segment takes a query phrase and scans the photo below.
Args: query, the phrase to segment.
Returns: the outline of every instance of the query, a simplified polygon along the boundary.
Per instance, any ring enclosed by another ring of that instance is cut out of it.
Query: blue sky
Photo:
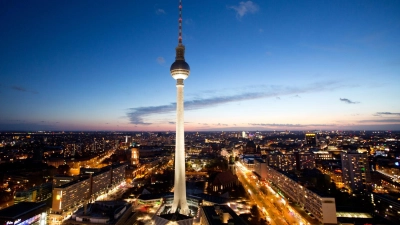
[[[191,74],[185,82],[185,129],[189,131],[218,130],[334,130],[365,129],[400,130],[400,24],[400,1],[285,1],[183,0],[183,42],[186,47],[186,60],[191,68]],[[0,130],[100,130],[163,131],[174,130],[176,91],[175,83],[168,70],[174,59],[178,33],[178,1],[155,0],[115,1],[18,1],[6,0],[0,2],[0,105]]]

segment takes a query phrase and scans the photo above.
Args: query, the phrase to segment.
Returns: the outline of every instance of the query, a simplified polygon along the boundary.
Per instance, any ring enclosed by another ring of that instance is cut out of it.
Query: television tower
[[[176,81],[177,92],[176,113],[176,128],[175,161],[174,195],[173,204],[170,212],[175,213],[178,209],[180,214],[189,215],[189,208],[187,203],[186,192],[185,163],[184,119],[184,97],[183,95],[184,81],[189,75],[190,71],[190,67],[185,61],[184,56],[185,48],[182,42],[182,0],[180,0],[179,5],[179,17],[178,21],[179,27],[178,41],[178,45],[176,48],[176,55],[175,62],[171,65],[170,70],[172,76]]]

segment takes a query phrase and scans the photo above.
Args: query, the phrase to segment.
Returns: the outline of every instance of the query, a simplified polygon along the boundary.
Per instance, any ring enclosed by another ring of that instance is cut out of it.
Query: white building
[[[267,163],[263,160],[259,158],[256,158],[254,161],[254,171],[258,176],[259,174],[260,180],[265,180],[267,177]]]

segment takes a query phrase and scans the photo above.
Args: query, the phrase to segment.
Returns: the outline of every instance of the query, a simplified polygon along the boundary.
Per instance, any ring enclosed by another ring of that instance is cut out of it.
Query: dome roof
[[[170,71],[175,70],[177,70],[181,69],[190,71],[190,68],[188,64],[183,60],[177,60],[171,65],[170,70]]]

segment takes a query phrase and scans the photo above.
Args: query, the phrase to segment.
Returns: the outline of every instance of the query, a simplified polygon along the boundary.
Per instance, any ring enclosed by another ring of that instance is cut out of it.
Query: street
[[[297,224],[300,225],[309,224],[306,220],[299,215],[289,204],[284,198],[279,195],[265,182],[260,182],[251,171],[246,168],[239,163],[236,163],[237,167],[237,175],[240,181],[243,185],[246,191],[249,193],[254,204],[258,206],[259,208],[264,214],[271,225],[293,225]],[[262,186],[267,188],[266,194],[261,191]]]

